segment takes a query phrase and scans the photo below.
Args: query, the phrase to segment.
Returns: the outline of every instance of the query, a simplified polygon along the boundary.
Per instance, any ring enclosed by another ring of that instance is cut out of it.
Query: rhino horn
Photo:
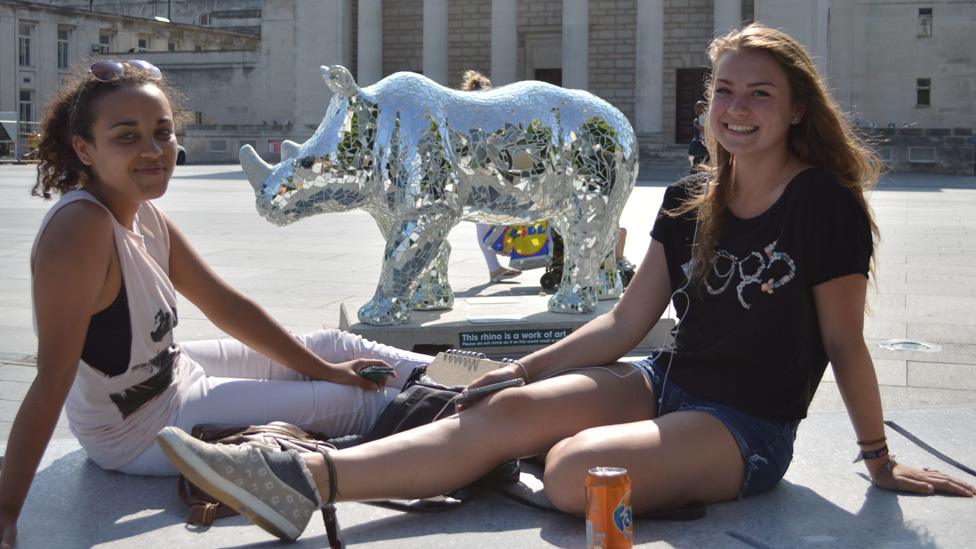
[[[295,157],[301,145],[295,142],[288,140],[284,140],[281,144],[281,155],[282,161]]]
[[[272,174],[272,167],[263,161],[251,145],[246,145],[241,148],[239,156],[240,163],[249,182],[256,192],[260,192],[266,179]]]

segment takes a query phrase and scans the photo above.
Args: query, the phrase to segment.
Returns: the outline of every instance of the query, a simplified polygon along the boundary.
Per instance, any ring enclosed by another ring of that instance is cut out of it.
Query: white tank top
[[[169,276],[169,235],[163,216],[150,202],[144,202],[138,210],[131,231],[124,227],[112,216],[114,241],[127,298],[131,331],[130,361],[125,372],[111,377],[81,361],[65,405],[70,428],[91,459],[103,468],[116,469],[133,460],[152,444],[159,430],[166,425],[179,403],[179,389],[185,382],[186,372],[180,350],[173,342],[173,327],[177,324],[176,293]],[[66,193],[47,213],[38,232],[31,255],[32,266],[40,236],[57,211],[74,201],[87,200],[105,208],[93,195],[81,190],[74,190]]]

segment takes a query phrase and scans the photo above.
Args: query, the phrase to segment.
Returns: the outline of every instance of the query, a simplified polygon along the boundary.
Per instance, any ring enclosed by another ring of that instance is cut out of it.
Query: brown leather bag
[[[277,421],[265,425],[247,426],[235,426],[208,424],[195,425],[190,435],[205,442],[228,444],[258,443],[262,445],[283,450],[296,450],[302,452],[315,452],[324,453],[335,447],[323,441],[327,438],[318,433],[308,433],[300,428],[285,422]],[[238,514],[235,510],[225,505],[193,484],[180,474],[178,490],[180,499],[190,508],[186,519],[188,524],[204,526],[211,526],[215,519]],[[326,529],[330,547],[343,547],[339,530],[334,505],[327,505],[321,510]]]

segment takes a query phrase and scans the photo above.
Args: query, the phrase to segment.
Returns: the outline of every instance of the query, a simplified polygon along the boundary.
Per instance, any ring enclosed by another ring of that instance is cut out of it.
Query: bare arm
[[[884,438],[883,416],[879,390],[872,360],[863,338],[863,321],[867,279],[859,273],[833,279],[814,287],[814,295],[823,342],[832,365],[836,380],[857,437],[858,441],[874,441]],[[864,461],[869,473],[877,485],[886,489],[930,494],[936,491],[967,496],[973,496],[974,487],[935,471],[920,470],[900,464],[889,467],[889,456]],[[882,447],[884,442],[860,446],[864,450],[875,450]]]
[[[615,361],[634,348],[654,325],[666,308],[670,294],[670,284],[664,249],[660,242],[652,240],[644,259],[620,301],[611,311],[594,319],[561,341],[531,354],[521,360],[527,370],[530,380],[536,380],[561,370],[575,367],[601,365]]]
[[[231,287],[212,270],[192,247],[184,235],[171,220],[167,219],[170,238],[170,277],[177,290],[200,308],[212,322],[228,334],[261,353],[290,368],[311,378],[358,386],[367,389],[375,389],[386,383],[369,381],[359,376],[356,372],[370,365],[384,363],[378,360],[360,359],[338,364],[330,364],[304,346],[252,300]]]
[[[74,378],[80,358],[90,318],[105,287],[107,274],[114,248],[110,215],[94,204],[80,203],[67,206],[49,223],[39,244],[34,265],[33,292],[38,338],[38,354],[37,375],[20,407],[12,427],[0,479],[0,527],[3,531],[3,543],[13,544],[15,525],[39,463],[49,441]]]

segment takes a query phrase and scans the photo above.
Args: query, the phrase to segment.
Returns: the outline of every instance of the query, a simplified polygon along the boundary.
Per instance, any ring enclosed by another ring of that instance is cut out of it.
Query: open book
[[[486,373],[499,367],[506,366],[505,362],[487,359],[483,353],[452,349],[439,353],[427,368],[427,375],[436,382],[448,386],[461,385],[465,386]]]

